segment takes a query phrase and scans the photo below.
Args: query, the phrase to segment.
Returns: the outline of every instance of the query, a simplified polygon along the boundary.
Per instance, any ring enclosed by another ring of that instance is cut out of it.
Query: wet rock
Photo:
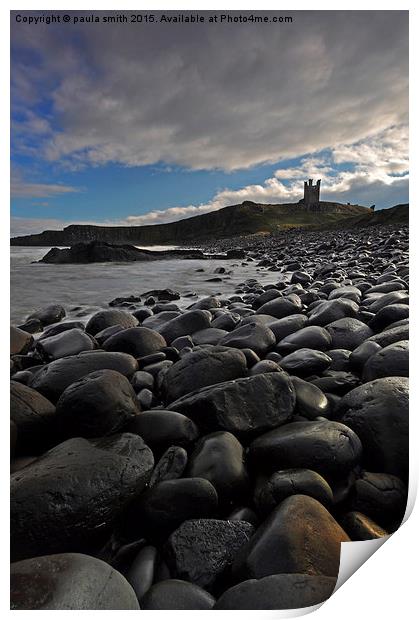
[[[153,389],[154,381],[154,377],[150,373],[143,371],[138,371],[133,374],[131,379],[131,383],[135,391],[138,392],[145,388],[151,390]]]
[[[240,549],[247,544],[254,530],[251,524],[241,521],[227,521],[212,519],[187,520],[169,537],[166,548],[166,557],[172,575],[190,582],[210,591],[222,580]]]
[[[171,480],[181,478],[186,467],[188,459],[187,453],[184,448],[177,446],[170,446],[164,453],[156,465],[150,478],[149,487],[151,487],[165,480]]]
[[[358,314],[359,307],[355,302],[349,299],[341,298],[335,300],[323,301],[312,310],[309,314],[309,319],[308,321],[310,325],[314,325],[325,326],[342,318],[349,317],[354,317]]]
[[[138,552],[125,576],[132,587],[139,602],[152,585],[158,558],[158,553],[156,548],[152,546],[145,546]]]
[[[185,521],[189,519],[211,518],[216,515],[218,504],[217,492],[208,480],[197,478],[183,478],[163,481],[156,484],[151,488],[142,493],[140,497],[131,504],[128,510],[127,517],[131,522],[141,524],[142,531],[146,532],[147,536],[153,539],[166,539],[168,535]]]
[[[154,462],[152,454],[140,437],[125,433],[110,438],[91,441],[80,438],[71,439],[60,444],[27,467],[11,475],[11,553],[13,561],[39,555],[91,549],[102,543],[119,514],[129,502],[139,494],[149,480]]]
[[[375,523],[372,519],[361,513],[356,511],[352,511],[345,514],[341,520],[342,525],[345,530],[353,541],[359,541],[377,539],[388,535],[387,531]]]
[[[317,605],[331,596],[337,580],[332,577],[295,573],[272,575],[259,579],[250,579],[234,586],[223,593],[214,606],[215,610],[246,610],[295,609]]]
[[[199,435],[198,430],[194,422],[184,415],[175,411],[167,410],[150,410],[142,413],[134,418],[126,427],[127,431],[141,436],[150,447],[155,454],[161,454],[169,447],[175,445],[183,447],[187,447],[197,439]]]
[[[253,441],[250,447],[250,454],[251,462],[256,466],[272,471],[280,469],[297,468],[303,468],[312,469],[327,478],[339,477],[349,472],[360,461],[362,450],[361,442],[355,432],[343,424],[329,421],[323,422],[301,422],[291,423],[263,434]]]
[[[263,356],[272,348],[276,341],[273,332],[265,325],[250,323],[236,328],[220,340],[220,345],[241,349],[248,348],[254,351],[259,356]]]
[[[379,310],[374,316],[369,323],[369,327],[375,332],[379,332],[393,323],[409,317],[409,306],[405,304],[391,304]]]
[[[158,331],[166,324],[172,319],[181,316],[181,311],[171,311],[167,310],[151,316],[143,320],[142,325],[144,327]]]
[[[277,342],[278,342],[290,335],[302,329],[307,325],[308,319],[304,314],[292,314],[281,319],[273,321],[269,325],[269,327],[274,334]]]
[[[223,337],[229,333],[227,331],[222,329],[217,329],[212,327],[193,333],[193,343],[196,345],[209,344],[213,345],[217,345]]]
[[[235,313],[225,312],[219,316],[214,319],[211,323],[211,327],[214,328],[224,330],[228,332],[232,330],[237,326],[240,321],[240,316]]]
[[[279,352],[283,354],[294,352],[302,348],[314,349],[320,351],[326,351],[331,348],[332,343],[332,339],[327,330],[318,326],[309,326],[303,328],[296,332],[285,337],[277,344],[276,349]]]
[[[384,330],[384,331],[369,338],[368,342],[373,342],[380,345],[382,347],[386,347],[392,344],[405,340],[409,340],[409,323],[401,325],[395,326],[394,327],[390,326]]]
[[[380,524],[390,527],[390,531],[394,531],[399,525],[403,518],[405,512],[407,500],[407,488],[401,479],[390,474],[367,472],[363,472],[361,477],[357,479],[351,490],[350,504],[351,510],[361,512]]]
[[[134,591],[127,581],[121,574],[104,562],[96,558],[76,553],[65,553],[32,558],[13,563],[11,567],[11,610],[136,610],[140,608]]]
[[[104,369],[91,373],[67,387],[58,400],[56,412],[57,423],[65,436],[97,437],[114,433],[120,430],[136,417],[140,412],[135,392],[127,378],[117,371]]]
[[[197,310],[195,309],[208,310],[213,308],[217,308],[221,307],[221,303],[218,297],[213,296],[209,296],[200,300],[192,305],[190,309]],[[217,278],[216,281],[221,281],[221,279]]]
[[[287,316],[295,314],[301,312],[301,303],[300,299],[296,296],[292,297],[283,297],[274,299],[264,304],[257,310],[257,314],[267,314],[276,318],[281,319]]]
[[[327,507],[331,506],[333,502],[333,492],[326,480],[316,472],[308,469],[288,469],[276,472],[267,478],[261,478],[256,485],[254,496],[254,501],[259,513],[265,517],[269,514],[283,501],[288,497],[292,495],[304,495],[312,497]]]
[[[346,371],[350,369],[350,365],[349,360],[352,353],[350,350],[342,349],[332,349],[327,351],[327,355],[333,360],[328,370],[341,371]]]
[[[330,323],[326,325],[326,330],[330,333],[332,348],[339,348],[353,351],[368,338],[372,336],[373,333],[369,326],[355,318],[346,317]]]
[[[34,319],[40,321],[43,327],[60,321],[66,316],[65,309],[61,305],[55,304],[46,307],[31,314],[27,319],[27,321]]]
[[[162,336],[157,332],[146,327],[132,327],[134,328],[124,329],[109,337],[102,346],[107,351],[116,351],[131,354],[133,357],[140,358],[160,351],[162,347],[166,347],[166,342]]]
[[[259,374],[274,372],[282,372],[282,371],[277,362],[267,359],[261,361],[256,363],[251,369],[249,374],[252,376]]]
[[[124,329],[121,325],[113,325],[97,333],[94,338],[99,345],[100,346],[102,346],[105,341],[111,336]]]
[[[376,313],[383,308],[388,305],[397,303],[408,304],[409,300],[409,296],[407,292],[403,291],[395,291],[384,294],[374,301],[368,307],[371,312]]]
[[[78,329],[84,331],[86,326],[80,321],[66,321],[49,325],[45,327],[43,331],[38,338],[38,342],[46,338],[52,337],[62,333],[66,331],[74,329]]]
[[[380,345],[375,342],[369,341],[367,340],[354,349],[351,354],[349,359],[350,367],[360,372],[369,358],[381,349]]]
[[[239,435],[249,435],[273,428],[288,421],[291,417],[295,406],[295,392],[291,381],[285,373],[269,373],[222,383],[202,389],[178,399],[170,405],[169,409],[182,413],[193,420],[203,432],[209,432],[217,430],[226,430]]]
[[[161,327],[159,331],[167,343],[171,344],[175,339],[181,336],[190,335],[196,332],[210,327],[210,314],[203,310],[198,310],[189,311],[170,320]]]
[[[27,386],[11,380],[10,389],[10,411],[11,419],[16,426],[18,434],[18,439],[17,450],[18,454],[39,454],[52,445],[56,436],[55,415],[55,406],[47,399],[39,393]]]
[[[203,478],[211,482],[217,492],[221,506],[234,505],[246,494],[249,483],[244,461],[244,451],[242,445],[231,433],[220,431],[202,437],[197,443],[189,459],[185,475],[192,478]]]
[[[37,319],[29,319],[31,320],[27,320],[24,324],[17,326],[17,329],[19,329],[30,334],[32,334],[42,332],[42,326],[41,322]]]
[[[331,411],[328,400],[324,393],[316,386],[297,377],[291,377],[296,393],[296,413],[298,413],[310,420],[312,420],[319,416],[329,417]]]
[[[348,542],[349,538],[325,507],[315,499],[304,495],[293,495],[283,501],[257,530],[250,542],[238,553],[233,566],[233,575],[237,581],[254,578],[258,579],[278,573],[304,573],[312,575],[323,575],[336,578],[339,570],[341,542]]]
[[[33,342],[33,335],[13,326],[10,326],[10,355],[20,354],[24,355],[28,352]]]
[[[364,449],[363,460],[365,466],[373,471],[385,472],[406,478],[408,469],[408,379],[401,377],[386,377],[365,383],[346,394],[341,400],[338,413],[343,423],[354,430],[361,440]]]
[[[259,520],[255,512],[251,509],[247,507],[238,507],[228,516],[227,521],[246,521],[253,525],[257,525]]]
[[[351,372],[326,370],[320,378],[312,379],[311,383],[326,393],[331,393],[341,395],[343,395],[350,391],[359,385],[360,381],[359,377]]]
[[[393,376],[402,376],[407,377],[409,373],[409,342],[404,340],[385,347],[370,357],[365,364],[363,371],[363,381],[368,382],[378,378]]]
[[[96,345],[92,337],[80,329],[71,329],[50,337],[46,337],[37,342],[36,349],[45,360],[50,361],[77,354],[83,351],[90,351],[95,349]]]
[[[30,386],[48,398],[53,402],[56,402],[66,388],[73,383],[81,379],[91,372],[104,369],[114,370],[128,377],[132,376],[135,371],[138,370],[138,365],[135,359],[130,355],[121,353],[98,351],[93,352],[84,352],[77,355],[63,358],[52,362],[45,366],[33,376]]]
[[[208,610],[213,608],[215,600],[208,592],[196,585],[179,579],[168,579],[155,584],[150,589],[141,601],[141,607],[145,610]]]
[[[171,402],[191,392],[204,387],[242,377],[246,374],[246,357],[241,351],[220,346],[207,349],[196,350],[186,355],[179,361],[171,367],[165,376],[164,387],[167,402]]]
[[[86,326],[86,332],[94,336],[98,333],[111,326],[118,325],[125,329],[134,327],[138,324],[138,320],[131,314],[123,310],[115,309],[111,309],[107,310],[99,311],[90,318]]]
[[[286,356],[281,360],[280,365],[285,371],[301,376],[308,376],[322,372],[328,368],[332,361],[330,357],[324,353],[319,351],[307,348],[302,348]]]

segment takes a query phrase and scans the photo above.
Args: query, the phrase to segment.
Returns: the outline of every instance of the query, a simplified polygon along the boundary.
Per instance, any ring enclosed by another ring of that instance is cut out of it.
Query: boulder
[[[259,579],[249,579],[230,588],[223,593],[214,606],[214,610],[243,610],[294,609],[308,607],[320,604],[332,595],[336,582],[336,578],[317,575],[303,574],[293,573],[295,574],[284,574],[272,575]]]
[[[230,381],[207,387],[187,395],[170,404],[169,409],[183,414],[192,419],[204,433],[218,430],[225,430],[240,435],[247,435],[257,434],[285,423],[291,418],[295,405],[295,390],[289,377],[284,373],[268,373]]]
[[[97,346],[92,337],[78,328],[70,329],[49,337],[45,337],[37,342],[36,349],[39,354],[47,361],[52,361],[61,358],[77,354],[84,351],[91,351]]]
[[[347,512],[342,518],[341,523],[343,527],[353,541],[359,541],[377,539],[388,535],[388,532],[368,517],[360,512],[356,511]]]
[[[192,478],[203,478],[211,482],[217,492],[220,503],[223,507],[227,506],[236,505],[239,500],[244,497],[249,485],[248,477],[244,463],[244,451],[242,446],[235,436],[228,432],[220,431],[202,437],[197,443],[189,459],[185,475]]]
[[[275,349],[283,354],[294,352],[302,348],[314,349],[320,351],[326,351],[331,348],[332,339],[328,332],[325,328],[318,326],[310,326],[302,328],[298,331],[287,336],[278,343]]]
[[[141,606],[143,610],[208,610],[213,608],[215,601],[213,596],[198,586],[192,583],[178,579],[169,579],[155,583],[141,600]]]
[[[135,392],[127,378],[117,371],[104,369],[90,373],[67,387],[61,395],[57,403],[56,414],[57,422],[64,435],[68,437],[97,437],[114,433],[120,430],[139,414],[140,410]]]
[[[17,354],[22,355],[26,354],[29,350],[34,340],[31,334],[11,325],[10,327],[10,355],[15,355]]]
[[[181,315],[174,318],[163,324],[159,331],[165,340],[170,344],[177,338],[181,336],[190,335],[196,332],[210,327],[210,313],[203,310],[191,310]]]
[[[86,326],[86,331],[93,336],[107,328],[113,326],[118,325],[125,329],[137,326],[139,321],[131,314],[123,310],[117,309],[110,309],[96,312],[89,320]]]
[[[91,372],[104,369],[114,370],[130,378],[138,368],[138,363],[132,356],[124,353],[120,353],[99,351],[85,352],[76,355],[63,358],[52,362],[45,366],[33,376],[30,386],[44,395],[55,403],[66,388],[73,383],[81,379]]]
[[[409,373],[409,344],[408,340],[404,340],[385,347],[370,357],[368,359],[364,366],[362,378],[365,383],[379,378],[395,376],[401,376],[408,377]]]
[[[241,351],[220,346],[196,350],[184,356],[169,369],[165,376],[164,387],[167,402],[171,402],[189,393],[204,387],[242,377],[247,373],[246,358]]]
[[[146,411],[135,417],[126,427],[127,431],[141,436],[151,448],[155,454],[161,454],[171,446],[175,445],[183,447],[187,447],[197,439],[199,435],[198,430],[194,422],[184,415],[175,411],[153,409],[155,410]]]
[[[156,465],[150,478],[149,487],[151,487],[165,480],[171,480],[181,478],[186,467],[188,459],[187,451],[183,448],[178,446],[172,446],[166,450]]]
[[[365,340],[373,335],[373,333],[370,327],[357,319],[349,317],[344,317],[346,318],[339,319],[326,325],[326,329],[329,333],[331,337],[331,348],[339,348],[352,351],[362,344]]]
[[[10,408],[11,420],[15,423],[18,434],[18,439],[17,450],[18,454],[39,454],[52,445],[57,434],[56,424],[55,407],[50,401],[35,390],[27,386],[15,381],[11,381],[10,388]]]
[[[11,610],[136,610],[140,609],[135,592],[125,578],[117,571],[101,560],[90,556],[76,553],[64,553],[31,558],[16,562],[11,565]]]
[[[302,348],[283,357],[280,363],[281,368],[282,368],[288,372],[301,376],[307,376],[323,372],[325,370],[331,365],[332,360],[326,353],[312,349],[306,348]]]
[[[45,554],[86,551],[102,543],[125,506],[140,493],[149,480],[154,462],[152,453],[140,437],[126,433],[94,441],[78,438],[68,440],[55,447],[29,466],[11,475],[11,553],[13,561]]]
[[[409,443],[408,438],[408,408],[409,404],[408,387],[408,379],[404,377],[386,377],[365,383],[347,393],[340,402],[338,413],[341,421],[358,435],[363,445],[363,463],[371,471],[390,473],[406,479],[409,465],[408,460]]]
[[[259,579],[271,575],[286,573],[302,573],[312,575],[325,575],[336,579],[339,570],[341,542],[349,542],[349,537],[324,506],[315,499],[304,495],[293,495],[282,502],[259,527],[248,544],[239,551],[233,563],[233,575],[236,580]]]
[[[356,433],[342,423],[329,421],[297,421],[275,429],[260,436],[251,443],[249,455],[253,464],[257,467],[269,471],[288,468],[304,468],[311,469],[329,479],[343,476],[351,471],[360,461],[362,450],[361,443]]]
[[[240,326],[236,328],[221,339],[219,344],[227,347],[231,347],[239,349],[243,349],[248,348],[255,352],[258,356],[264,356],[275,344],[276,340],[274,334],[267,326],[256,323],[248,323],[248,324]]]
[[[185,580],[210,591],[222,581],[240,549],[245,546],[248,542],[254,530],[252,525],[243,521],[226,521],[214,519],[186,520],[168,539],[165,551],[168,564],[172,575],[177,578]]]
[[[357,303],[349,299],[341,298],[337,299],[324,301],[317,305],[309,314],[309,319],[308,321],[310,325],[314,325],[325,326],[339,319],[347,317],[354,317],[358,314],[359,307]]]
[[[61,321],[66,315],[65,309],[60,305],[54,304],[37,311],[28,316],[27,321],[32,320],[39,320],[43,327],[57,322]]]
[[[301,415],[312,421],[319,416],[328,418],[330,414],[331,410],[328,400],[323,391],[315,385],[312,384],[297,377],[291,377],[293,383],[296,395],[296,413]]]
[[[146,327],[134,327],[122,330],[111,336],[104,342],[103,347],[106,351],[115,351],[127,353],[137,358],[149,355],[158,352],[166,346],[166,342],[162,336],[157,332]]]
[[[278,319],[281,319],[290,315],[293,315],[301,311],[301,300],[296,296],[291,297],[282,297],[271,300],[259,307],[256,314],[266,314],[274,317]]]

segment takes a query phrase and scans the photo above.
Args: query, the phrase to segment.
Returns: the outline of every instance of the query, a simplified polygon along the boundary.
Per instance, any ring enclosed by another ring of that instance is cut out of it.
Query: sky
[[[305,178],[322,179],[322,199],[384,208],[408,201],[408,11],[286,11],[293,23],[209,23],[209,17],[217,12],[204,12],[206,23],[188,24],[161,23],[158,11],[155,23],[103,23],[103,16],[118,15],[122,12],[96,12],[100,23],[17,23],[17,16],[48,16],[50,12],[13,11],[11,15],[11,235],[31,234],[76,223],[115,225],[158,224],[205,213],[248,200],[270,204],[299,201]],[[84,13],[67,11],[72,19]],[[257,12],[272,17],[278,12]]]

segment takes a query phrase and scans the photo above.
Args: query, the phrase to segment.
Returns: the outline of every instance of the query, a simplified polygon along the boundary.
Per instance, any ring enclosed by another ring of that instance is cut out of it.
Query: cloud
[[[15,61],[12,74],[14,110],[23,110],[16,129],[16,149],[24,153],[32,153],[72,169],[117,163],[128,167],[163,162],[193,169],[217,169],[230,170],[283,160],[341,145],[351,144],[407,121],[407,103],[408,11],[362,11],[290,12],[294,19],[292,24],[213,25],[209,24],[181,25],[95,24],[72,26],[56,25],[31,27],[13,23],[12,38]],[[281,190],[280,184],[273,182],[254,191],[260,193]],[[48,109],[48,120],[38,110]],[[342,149],[336,157],[347,157]],[[34,59],[23,63],[22,57]]]
[[[25,181],[22,177],[20,173],[12,172],[11,185],[11,196],[14,198],[46,198],[71,193],[79,192],[82,189],[75,187],[62,184],[38,183]],[[42,207],[48,203],[39,203]]]

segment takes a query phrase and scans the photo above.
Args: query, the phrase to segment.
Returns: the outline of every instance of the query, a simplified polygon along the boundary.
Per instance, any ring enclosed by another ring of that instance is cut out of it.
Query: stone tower
[[[317,180],[316,185],[313,185],[313,179],[309,179],[309,181],[304,181],[304,197],[303,201],[306,206],[308,206],[319,203],[320,199],[320,189],[321,179]]]

